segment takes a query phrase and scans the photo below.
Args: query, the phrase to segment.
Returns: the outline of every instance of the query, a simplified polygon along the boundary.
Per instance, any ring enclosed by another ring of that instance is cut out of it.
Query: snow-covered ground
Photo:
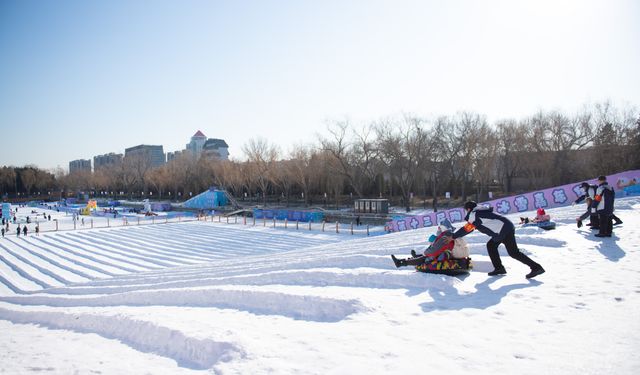
[[[544,266],[547,272],[533,280],[524,279],[529,268],[508,257],[502,246],[501,251],[508,274],[502,277],[487,277],[492,268],[485,251],[486,236],[476,233],[467,236],[475,268],[468,276],[456,277],[419,273],[410,268],[395,269],[388,254],[408,254],[411,249],[421,249],[434,228],[373,236],[240,225],[198,221],[98,229],[71,230],[16,237],[14,233],[0,240],[0,373],[105,374],[411,374],[415,373],[478,374],[640,374],[640,230],[640,197],[617,199],[615,212],[625,223],[615,228],[613,238],[599,239],[586,227],[578,229],[574,221],[585,205],[547,210],[559,226],[553,231],[518,227],[517,236],[521,249]]]

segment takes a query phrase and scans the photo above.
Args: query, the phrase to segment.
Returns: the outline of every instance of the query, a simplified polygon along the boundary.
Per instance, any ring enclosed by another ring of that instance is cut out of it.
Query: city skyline
[[[95,172],[97,168],[101,167],[108,164],[118,164],[130,154],[133,155],[133,150],[154,149],[155,156],[155,160],[152,164],[157,167],[169,162],[178,155],[186,153],[193,155],[207,157],[217,157],[223,160],[228,160],[228,154],[225,152],[228,146],[224,140],[208,137],[198,129],[183,149],[171,151],[166,150],[163,145],[152,145],[142,144],[133,146],[125,147],[123,153],[111,152],[86,158],[84,157],[72,160],[68,162],[67,172],[71,173],[75,170],[86,170]],[[160,164],[159,159],[160,152],[163,156],[163,160]],[[197,145],[193,142],[197,142]]]
[[[617,106],[639,106],[640,27],[635,19],[640,12],[640,3],[631,0],[601,1],[375,1],[329,2],[295,1],[228,1],[146,2],[114,1],[106,3],[63,0],[56,2],[0,2],[0,130],[5,140],[0,156],[0,165],[22,166],[32,164],[44,169],[67,168],[69,161],[91,158],[137,145],[163,145],[165,152],[179,151],[196,130],[228,143],[230,158],[242,158],[242,147],[250,138],[263,138],[287,151],[295,144],[315,142],[317,134],[325,134],[326,122],[348,118],[356,126],[405,112],[428,118],[471,110],[487,116],[490,122],[505,118],[523,119],[539,110],[559,110],[571,115],[585,105],[610,99]]]

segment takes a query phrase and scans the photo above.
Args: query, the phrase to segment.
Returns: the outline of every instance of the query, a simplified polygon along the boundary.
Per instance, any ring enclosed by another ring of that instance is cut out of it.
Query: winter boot
[[[532,268],[531,272],[525,276],[528,280],[529,279],[544,273],[545,271],[541,266],[537,266],[539,267]]]
[[[580,228],[583,226],[582,220],[578,220],[577,223],[577,227]]]
[[[393,255],[391,255],[391,257],[393,261],[396,268],[398,268],[402,266],[406,266],[407,264],[405,260],[403,259],[398,259]]]
[[[487,274],[490,276],[494,276],[503,275],[507,273],[504,267],[497,267],[492,271]]]

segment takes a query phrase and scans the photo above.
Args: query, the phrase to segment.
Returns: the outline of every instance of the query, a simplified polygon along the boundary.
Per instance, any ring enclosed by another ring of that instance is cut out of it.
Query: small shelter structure
[[[388,199],[357,199],[354,203],[354,212],[357,213],[370,214],[368,213],[381,214],[388,214],[389,210],[389,203]]]

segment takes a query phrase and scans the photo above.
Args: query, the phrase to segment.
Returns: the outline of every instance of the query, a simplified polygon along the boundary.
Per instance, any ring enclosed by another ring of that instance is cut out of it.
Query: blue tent
[[[228,201],[225,190],[219,190],[213,187],[211,187],[206,191],[184,202],[184,207],[190,208],[201,209],[211,209],[222,206],[227,205]]]

